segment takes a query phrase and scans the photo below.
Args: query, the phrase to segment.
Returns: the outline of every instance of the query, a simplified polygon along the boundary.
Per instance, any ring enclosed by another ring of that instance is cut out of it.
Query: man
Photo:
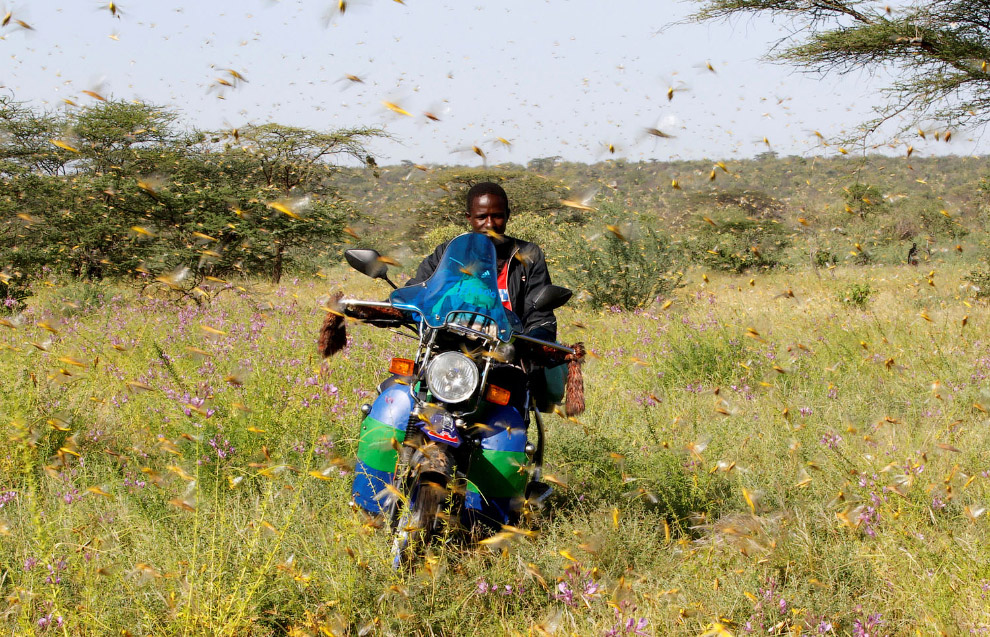
[[[505,308],[515,313],[523,324],[525,333],[530,336],[550,341],[556,341],[557,323],[552,311],[537,311],[533,308],[534,300],[541,289],[551,284],[545,258],[540,248],[535,244],[505,235],[510,212],[507,195],[500,185],[490,182],[475,184],[468,192],[466,218],[473,232],[488,234],[494,243],[497,261],[499,295]],[[449,242],[444,242],[420,264],[415,275],[405,285],[414,285],[426,281],[436,269]]]

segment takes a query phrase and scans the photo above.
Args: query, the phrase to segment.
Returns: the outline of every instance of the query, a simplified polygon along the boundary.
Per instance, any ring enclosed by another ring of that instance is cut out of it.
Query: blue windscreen
[[[490,318],[497,329],[499,340],[508,341],[513,332],[522,331],[521,323],[515,314],[506,310],[500,301],[497,286],[498,276],[494,246],[488,237],[479,233],[467,233],[457,237],[449,243],[436,269],[430,278],[423,283],[398,289],[392,292],[389,300],[397,308],[418,312],[430,327],[442,327],[445,323],[458,321],[465,314],[480,314]]]

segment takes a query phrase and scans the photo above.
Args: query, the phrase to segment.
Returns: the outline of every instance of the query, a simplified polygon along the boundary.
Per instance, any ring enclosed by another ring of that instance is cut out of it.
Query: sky
[[[197,2],[125,0],[119,5],[87,0],[35,0],[5,4],[12,20],[0,32],[0,93],[40,108],[69,109],[94,103],[95,97],[141,100],[175,109],[185,125],[203,129],[227,129],[271,122],[320,130],[370,126],[383,128],[390,136],[369,146],[382,165],[401,162],[478,165],[556,156],[572,161],[592,162],[621,157],[629,160],[728,159],[750,157],[770,149],[783,155],[835,155],[838,145],[823,146],[814,131],[833,141],[848,135],[872,114],[885,78],[858,71],[840,76],[807,75],[760,59],[793,25],[758,18],[701,24],[680,23],[698,5],[662,0],[502,0],[498,2],[419,0],[348,0],[342,12],[337,0],[201,0]],[[980,132],[955,131],[950,145],[914,136],[889,153],[902,153],[909,142],[917,154],[985,154],[987,144]],[[646,129],[656,129],[671,137],[651,136]]]

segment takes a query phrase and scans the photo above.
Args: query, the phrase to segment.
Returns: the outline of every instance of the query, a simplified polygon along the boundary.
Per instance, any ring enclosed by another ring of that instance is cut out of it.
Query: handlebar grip
[[[407,318],[403,311],[393,307],[381,306],[353,305],[344,305],[344,313],[346,316],[367,322],[374,323],[386,322],[387,323],[403,323]]]
[[[557,365],[572,361],[583,362],[586,351],[583,344],[579,342],[574,344],[569,347],[569,351],[547,345],[542,345],[528,342],[522,350],[523,354],[537,359],[541,362],[551,365]]]

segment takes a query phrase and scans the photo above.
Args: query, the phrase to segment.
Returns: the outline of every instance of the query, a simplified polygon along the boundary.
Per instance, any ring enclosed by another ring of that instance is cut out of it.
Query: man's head
[[[472,231],[486,234],[505,235],[506,226],[510,213],[508,198],[504,190],[500,185],[490,182],[482,182],[472,187],[469,191],[467,197],[467,208],[466,215]]]

